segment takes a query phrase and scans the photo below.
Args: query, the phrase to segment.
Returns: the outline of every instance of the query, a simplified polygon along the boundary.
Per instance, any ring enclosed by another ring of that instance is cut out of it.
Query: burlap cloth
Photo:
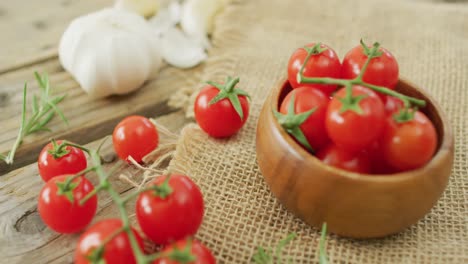
[[[203,190],[206,209],[205,218],[197,236],[213,250],[219,263],[248,263],[257,246],[273,246],[290,232],[295,232],[299,235],[286,250],[285,254],[293,257],[294,263],[314,263],[318,261],[317,251],[320,231],[306,225],[282,207],[270,192],[256,164],[255,145],[256,124],[262,103],[275,83],[286,74],[287,61],[293,49],[312,41],[321,41],[333,47],[341,57],[362,38],[370,43],[377,40],[394,53],[399,62],[401,75],[427,89],[439,102],[450,119],[456,141],[454,166],[448,187],[440,201],[426,217],[408,229],[396,235],[381,239],[359,241],[328,235],[327,248],[331,263],[468,263],[468,185],[467,138],[468,128],[467,114],[468,105],[468,3],[433,1],[364,0],[360,1],[325,1],[247,0],[233,2],[217,18],[215,31],[213,35],[213,48],[202,75],[203,80],[223,81],[226,75],[239,76],[242,82],[238,85],[252,94],[251,115],[246,125],[239,134],[227,140],[212,140],[194,125],[190,125],[184,129],[169,170],[190,175]],[[187,107],[187,113],[191,115],[193,96],[194,88],[187,88],[173,98],[172,103]]]

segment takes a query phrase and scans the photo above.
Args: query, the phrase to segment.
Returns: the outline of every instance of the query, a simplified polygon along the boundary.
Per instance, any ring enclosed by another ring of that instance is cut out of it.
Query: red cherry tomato
[[[147,191],[140,194],[137,200],[135,209],[138,222],[144,234],[154,242],[158,244],[166,244],[195,234],[201,224],[204,212],[204,206],[202,194],[198,187],[189,177],[181,175],[172,175],[169,180],[169,185],[172,191],[167,197],[163,198],[155,194],[155,191]],[[155,179],[152,184],[161,186],[166,178],[162,176]]]
[[[38,160],[38,167],[39,173],[42,179],[46,182],[52,178],[58,176],[68,174],[75,174],[86,169],[87,167],[87,162],[86,157],[82,150],[78,148],[70,146],[66,146],[65,149],[68,153],[56,159],[55,160],[54,156],[48,152],[54,150],[53,143],[48,143],[42,150],[39,155]],[[63,141],[57,141],[57,144],[60,145]]]
[[[377,141],[373,142],[370,146],[365,152],[367,153],[371,163],[371,173],[374,174],[391,174],[396,172],[394,168],[393,168],[385,161],[380,142],[378,139]]]
[[[126,160],[130,156],[138,163],[142,162],[143,157],[153,151],[158,145],[159,139],[157,130],[154,124],[148,119],[142,116],[129,116],[122,120],[115,128],[113,132],[113,142],[114,148],[117,154],[122,160]]]
[[[325,44],[321,44],[320,47],[327,49],[320,53],[312,55],[305,66],[303,72],[304,77],[322,77],[341,78],[341,63],[335,51]],[[337,89],[337,85],[310,84],[297,82],[297,75],[301,68],[307,56],[307,51],[303,48],[298,48],[291,56],[288,63],[288,78],[289,82],[293,88],[302,87],[313,87],[318,89],[325,93],[326,96],[330,96],[331,93]],[[315,43],[307,44],[307,47],[313,47]]]
[[[222,138],[231,136],[237,133],[245,123],[248,118],[249,112],[249,104],[246,96],[240,95],[233,95],[238,97],[243,114],[243,120],[236,111],[231,101],[227,97],[215,103],[210,105],[211,100],[219,94],[220,90],[214,86],[208,85],[202,89],[196,98],[194,108],[195,118],[200,127],[209,135],[216,138]]]
[[[179,262],[175,260],[172,260],[168,257],[156,260],[152,264],[183,264],[181,263],[190,264],[215,264],[216,260],[210,250],[200,242],[196,240],[191,240],[190,242],[186,239],[180,240],[174,244],[171,245],[164,248],[163,253],[169,254],[175,250],[183,251],[187,246],[188,243],[191,243],[191,248],[190,252],[197,260],[187,263],[183,262]]]
[[[398,82],[399,74],[399,69],[397,61],[389,51],[381,47],[379,49],[382,53],[381,57],[372,58],[363,76],[363,81],[368,83],[393,89]],[[342,68],[342,77],[346,79],[352,79],[359,75],[360,72],[367,59],[367,55],[365,55],[363,47],[359,45],[350,50],[344,57]]]
[[[364,151],[353,153],[345,150],[333,144],[330,144],[317,153],[317,157],[325,163],[325,164],[345,170],[353,172],[362,173],[371,173],[371,164],[369,156]]]
[[[92,197],[82,205],[79,205],[79,201],[95,189],[89,180],[82,176],[74,179],[71,185],[72,189],[70,191],[73,202],[70,201],[66,194],[59,194],[59,185],[64,185],[66,180],[71,175],[63,175],[51,178],[42,189],[39,195],[38,208],[39,214],[46,225],[50,228],[59,233],[75,233],[80,231],[86,227],[91,221],[96,212],[97,204],[97,200],[96,195]]]
[[[400,171],[415,169],[421,167],[431,160],[437,148],[437,134],[433,124],[421,111],[415,111],[413,120],[402,123],[397,123],[391,115],[387,119],[386,126],[383,137],[381,142],[383,154],[387,162],[396,169]]]
[[[359,101],[358,105],[362,111],[361,115],[352,110],[341,111],[343,105],[342,101],[345,96],[346,92],[345,88],[340,89],[334,96],[330,102],[327,110],[326,119],[326,127],[331,140],[337,145],[351,152],[361,151],[366,148],[380,136],[385,122],[385,113],[384,106],[378,95],[368,88],[360,86],[352,86],[352,96],[365,96]]]
[[[404,107],[404,104],[402,100],[398,98],[391,96],[387,95],[386,97],[385,95],[385,109],[387,114],[392,114],[396,112]]]
[[[295,114],[303,113],[315,108],[316,109],[305,121],[300,127],[307,140],[313,149],[316,151],[323,147],[330,141],[325,126],[325,117],[329,100],[320,90],[308,87],[300,87],[293,90],[284,98],[280,108],[280,113],[287,114],[291,99],[294,95],[294,105]]]
[[[122,221],[118,219],[105,219],[93,225],[80,236],[75,252],[75,264],[86,264],[94,263],[89,259],[92,255],[94,250],[98,248],[101,244],[116,232],[122,227]],[[136,261],[130,242],[128,235],[124,232],[122,232],[106,243],[102,257],[105,263],[120,264],[134,264]],[[140,249],[143,251],[144,246],[143,241],[139,234],[132,227],[132,231],[135,236]]]

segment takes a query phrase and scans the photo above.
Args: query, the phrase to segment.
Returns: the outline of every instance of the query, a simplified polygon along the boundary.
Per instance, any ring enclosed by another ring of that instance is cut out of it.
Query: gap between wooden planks
[[[60,235],[50,230],[43,224],[37,211],[37,197],[44,184],[38,174],[37,169],[37,162],[9,173],[0,178],[0,249],[1,263],[72,263],[74,250],[79,235]],[[116,158],[114,161],[105,164],[105,169],[109,170],[116,162],[121,162],[119,169],[111,178],[112,184],[121,193],[126,193],[132,189],[129,185],[117,179],[118,175],[124,173],[138,177],[143,173],[123,163]],[[98,194],[99,199],[98,210],[94,222],[107,218],[118,217],[117,209],[106,192]],[[170,130],[177,133],[188,121],[182,111],[178,111],[155,119]],[[102,156],[107,160],[112,160],[111,156],[115,156],[112,145],[112,140],[108,139],[102,151]],[[101,141],[101,139],[86,145],[90,148],[96,148]],[[96,185],[97,176],[93,173],[87,176]],[[133,204],[129,203],[130,213],[133,213]]]
[[[22,88],[24,82],[28,81],[28,99],[39,90],[33,78],[34,70],[49,72],[51,84],[54,88],[55,94],[60,95],[66,94],[68,96],[58,105],[70,122],[67,127],[59,118],[55,117],[49,125],[53,133],[43,132],[28,136],[24,141],[23,145],[19,148],[13,165],[7,165],[0,161],[0,175],[36,161],[37,155],[44,145],[53,137],[57,139],[67,139],[81,144],[85,144],[111,133],[115,125],[123,118],[131,114],[137,114],[145,116],[153,116],[157,114],[167,114],[177,110],[167,106],[167,101],[176,90],[186,87],[190,87],[198,84],[198,73],[202,71],[203,65],[189,70],[182,70],[167,66],[163,67],[155,79],[146,83],[142,88],[128,95],[114,96],[98,100],[90,98],[79,86],[68,73],[64,72],[58,61],[54,59],[41,64],[28,67],[0,76],[0,121],[2,132],[0,136],[0,153],[7,153],[15,141],[18,132],[21,115]]]
[[[191,87],[199,84],[198,76],[204,66],[200,66],[189,70],[182,70],[164,66],[155,80],[149,81],[139,91],[123,96],[115,96],[99,100],[91,99],[79,88],[79,84],[61,67],[57,57],[57,48],[61,35],[72,19],[80,15],[114,5],[112,0],[75,1],[71,0],[52,0],[38,1],[19,0],[15,1],[0,1],[0,40],[2,44],[0,51],[0,125],[0,153],[5,154],[10,150],[16,138],[19,129],[21,113],[22,91],[24,83],[28,83],[28,100],[38,89],[32,74],[36,71],[49,73],[51,83],[54,88],[53,92],[58,95],[67,94],[67,98],[58,105],[70,122],[69,126],[65,126],[57,117],[53,119],[50,126],[53,133],[40,133],[28,136],[18,151],[13,165],[9,166],[0,161],[0,178],[3,174],[36,161],[37,154],[51,137],[67,139],[81,144],[85,144],[111,133],[113,128],[122,118],[131,114],[137,114],[147,116],[153,116],[157,114],[165,114],[175,111],[167,106],[166,102],[176,90],[186,87]]]

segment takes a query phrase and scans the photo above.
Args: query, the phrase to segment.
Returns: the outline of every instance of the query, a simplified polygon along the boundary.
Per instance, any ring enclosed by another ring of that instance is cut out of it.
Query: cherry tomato
[[[235,109],[232,102],[229,98],[225,98],[215,103],[211,104],[209,103],[219,94],[220,90],[212,85],[208,85],[202,89],[196,98],[194,108],[195,118],[200,127],[209,135],[216,138],[222,138],[231,136],[237,133],[245,123],[249,114],[249,104],[246,96],[234,94],[239,100],[243,115],[242,120],[239,114]]]
[[[164,198],[159,196],[152,190],[141,193],[137,200],[135,209],[138,222],[145,235],[154,242],[158,244],[166,244],[195,234],[201,224],[204,212],[204,206],[202,194],[198,187],[189,177],[182,175],[172,175],[169,180],[168,184],[173,191]],[[166,176],[162,176],[155,179],[152,183],[153,185],[162,186]]]
[[[113,142],[114,148],[117,154],[122,160],[126,160],[130,156],[138,163],[142,162],[143,157],[153,151],[158,145],[159,139],[157,130],[154,124],[148,119],[142,116],[129,116],[122,120],[115,128],[113,132]]]
[[[398,98],[392,96],[386,95],[385,98],[385,109],[387,114],[392,114],[396,112],[404,107],[404,104],[402,100]]]
[[[398,82],[399,74],[399,69],[397,61],[389,51],[382,47],[378,48],[382,53],[381,57],[376,57],[371,59],[367,68],[362,80],[368,83],[393,89]],[[363,47],[359,45],[350,50],[345,56],[343,60],[342,71],[342,77],[346,79],[352,79],[359,75],[360,72],[367,59],[367,55],[365,55]]]
[[[320,90],[308,87],[300,87],[293,90],[284,98],[279,111],[284,114],[288,114],[288,108],[291,102],[290,101],[294,95],[294,108],[295,114],[303,113],[312,109],[317,109],[299,126],[312,148],[316,151],[325,146],[330,141],[325,126],[325,117],[329,100]]]
[[[325,164],[345,170],[353,172],[362,173],[371,173],[371,164],[370,159],[366,152],[362,151],[353,153],[354,152],[349,152],[333,144],[330,144],[317,153],[317,157],[325,163]]]
[[[367,153],[371,163],[371,173],[374,174],[391,174],[397,171],[388,164],[384,158],[380,141],[378,140],[372,143],[365,151]]]
[[[325,44],[321,44],[320,47],[325,50],[318,54],[313,54],[308,61],[304,68],[303,73],[303,77],[322,77],[341,78],[341,63],[335,51]],[[336,90],[337,85],[311,84],[297,82],[297,75],[301,68],[307,56],[307,51],[303,48],[298,48],[291,56],[288,63],[288,78],[289,82],[293,88],[302,87],[313,87],[318,89],[325,93],[328,97],[332,92]],[[315,43],[305,45],[310,48],[314,47]]]
[[[333,97],[328,106],[326,117],[326,127],[331,140],[337,145],[351,152],[360,151],[366,148],[380,136],[385,122],[385,113],[384,106],[378,95],[371,90],[365,87],[355,85],[351,88],[353,97],[360,96],[364,96],[357,104],[362,111],[362,114],[350,109],[342,112],[343,102],[341,101],[345,98],[346,90],[345,88],[340,89]]]
[[[60,193],[61,186],[65,185],[66,179],[71,175],[63,175],[51,178],[42,189],[39,195],[38,208],[39,214],[46,225],[50,228],[59,233],[75,233],[80,231],[86,227],[91,221],[96,212],[97,204],[97,199],[95,195],[88,200],[83,205],[79,205],[79,201],[95,189],[89,180],[82,176],[75,178],[70,185],[70,188],[68,196]],[[73,202],[69,201],[73,198]]]
[[[117,235],[114,234],[123,226],[121,219],[105,219],[93,225],[80,236],[75,252],[75,264],[83,264],[94,263],[88,258],[92,257],[94,250],[98,248],[104,241],[115,235],[104,247],[102,258],[106,263],[119,264],[131,264],[136,263],[136,261],[130,242],[128,235],[124,232],[122,232]],[[143,241],[139,234],[132,227],[132,231],[135,236],[140,249],[143,251],[144,246]]]
[[[419,168],[432,159],[437,147],[437,134],[433,124],[422,112],[416,111],[412,120],[401,123],[396,122],[392,116],[387,117],[386,125],[383,137],[381,142],[383,154],[387,162],[397,170],[402,171]]]
[[[190,264],[215,264],[216,260],[210,250],[200,242],[196,240],[191,240],[190,242],[186,239],[180,240],[175,243],[164,248],[162,252],[168,254],[169,254],[175,250],[182,251],[186,248],[188,243],[191,243],[190,253],[196,258],[196,260],[188,263],[184,262],[180,262],[173,260],[168,257],[156,260],[152,264],[183,264],[181,263]]]
[[[38,160],[38,167],[39,173],[42,179],[46,182],[52,178],[58,176],[68,174],[75,174],[86,169],[87,167],[87,162],[86,157],[82,150],[78,148],[70,146],[66,146],[65,151],[69,153],[56,159],[49,151],[53,151],[54,148],[53,143],[48,143],[42,150],[39,155]],[[59,145],[63,142],[62,141],[55,142]]]

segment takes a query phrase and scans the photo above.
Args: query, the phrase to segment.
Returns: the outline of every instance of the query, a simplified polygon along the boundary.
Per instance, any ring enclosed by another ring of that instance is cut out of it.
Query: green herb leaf
[[[47,125],[52,119],[55,114],[59,115],[62,120],[68,125],[68,122],[63,113],[56,105],[63,100],[66,96],[58,96],[50,99],[50,92],[51,88],[47,74],[40,75],[38,72],[34,72],[34,75],[39,87],[41,94],[40,99],[38,96],[34,95],[32,99],[32,116],[27,119],[26,114],[27,88],[27,83],[25,83],[23,93],[22,110],[20,128],[16,139],[11,150],[8,153],[3,159],[8,165],[13,163],[16,151],[23,141],[23,138],[33,133],[41,131],[50,131]],[[54,110],[51,113],[50,110]]]
[[[276,247],[275,251],[275,255],[273,255],[273,253],[272,249],[266,249],[262,247],[261,246],[257,247],[257,251],[254,254],[251,259],[254,263],[259,264],[268,264],[279,263],[279,264],[283,263],[283,259],[282,252],[285,246],[291,242],[296,236],[296,234],[295,233],[291,233],[285,238],[280,241],[279,242]]]
[[[328,259],[325,247],[326,239],[327,228],[327,224],[325,223],[323,223],[321,233],[321,237],[319,243],[319,263],[322,264],[328,264]]]

